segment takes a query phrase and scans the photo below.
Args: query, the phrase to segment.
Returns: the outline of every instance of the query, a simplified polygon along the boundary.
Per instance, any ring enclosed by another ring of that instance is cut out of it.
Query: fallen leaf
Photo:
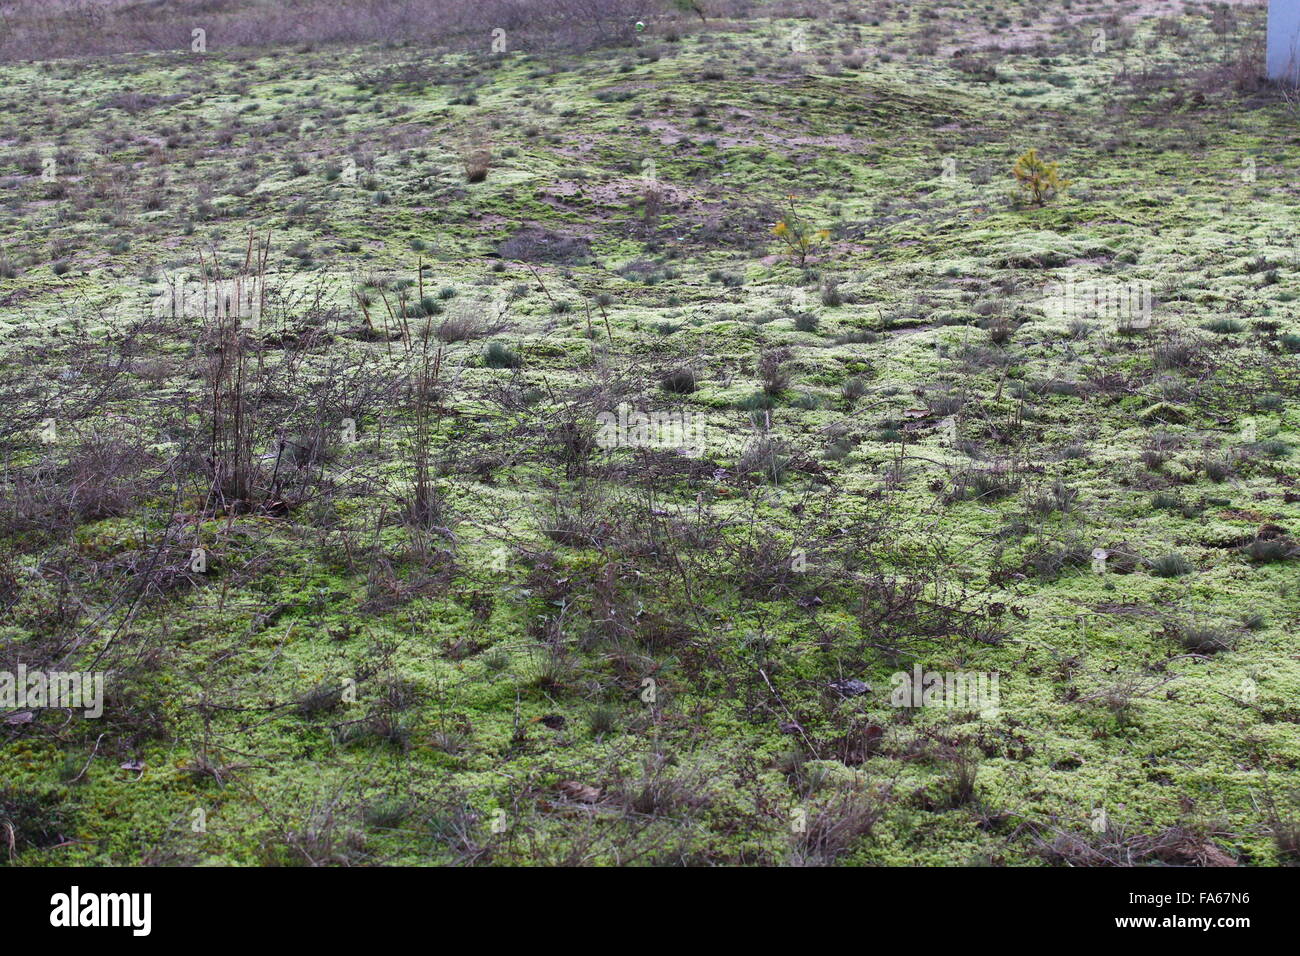
[[[572,800],[587,803],[594,803],[600,797],[601,789],[570,780],[560,783],[557,788],[562,794]]]

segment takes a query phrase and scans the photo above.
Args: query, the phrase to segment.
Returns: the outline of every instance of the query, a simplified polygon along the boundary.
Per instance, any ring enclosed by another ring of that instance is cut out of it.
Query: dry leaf
[[[560,783],[557,788],[562,794],[572,800],[587,803],[594,803],[600,798],[601,789],[570,780]]]

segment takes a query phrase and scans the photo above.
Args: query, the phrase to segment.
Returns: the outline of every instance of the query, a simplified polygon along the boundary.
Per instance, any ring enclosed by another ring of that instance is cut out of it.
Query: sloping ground
[[[472,5],[450,0],[147,0],[9,0],[0,6],[0,62],[96,57],[173,50],[203,52],[210,43],[213,49],[331,46],[382,43],[388,48],[415,47],[421,51],[480,48],[495,31],[504,31],[517,49],[521,44],[573,52],[632,39],[636,18],[650,16],[661,10],[657,0],[480,0]],[[726,0],[720,10],[747,0]]]
[[[522,863],[1263,864],[1294,862],[1300,684],[1296,458],[1299,351],[1295,111],[1249,67],[1261,12],[1014,8],[966,15],[955,57],[939,37],[951,6],[915,3],[829,6],[816,18],[655,21],[633,44],[569,58],[521,48],[442,56],[382,47],[165,54],[7,66],[3,105],[4,252],[0,262],[3,463],[0,667],[109,669],[103,717],[0,707],[0,813],[17,863]],[[264,273],[265,305],[248,329],[169,307],[177,281],[203,296],[250,272]],[[899,702],[897,674],[983,675],[984,700]],[[1017,195],[1010,167],[1031,146],[1059,165],[1070,186],[1041,207]],[[772,232],[780,220],[815,237],[804,264]]]

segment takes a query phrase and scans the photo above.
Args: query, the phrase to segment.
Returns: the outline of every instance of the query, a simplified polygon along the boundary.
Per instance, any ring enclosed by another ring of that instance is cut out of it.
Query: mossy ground
[[[1281,864],[1300,777],[1300,558],[1253,562],[1246,550],[1265,524],[1297,532],[1300,350],[1296,115],[1277,92],[1231,81],[1263,14],[1243,8],[1226,24],[1208,7],[1107,19],[1108,5],[998,4],[995,12],[920,1],[903,5],[835,5],[821,18],[654,24],[637,46],[566,58],[522,49],[498,57],[371,48],[165,54],[4,66],[4,246],[0,298],[8,497],[42,474],[73,499],[69,466],[92,435],[113,435],[148,452],[127,504],[6,527],[5,660],[113,661],[105,716],[96,722],[55,710],[0,729],[0,820],[14,823],[19,864],[316,862],[1038,864],[1064,858],[1042,849],[1068,834],[1077,863],[1181,827],[1180,860]],[[272,302],[257,333],[266,376],[258,451],[283,431],[356,420],[356,443],[333,442],[294,507],[205,512],[200,447],[207,409],[200,321],[150,321],[163,275],[243,262],[250,232],[271,239]],[[389,304],[422,288],[439,321],[510,307],[491,334],[445,344],[434,447],[447,530],[416,534],[400,518],[410,498],[406,342],[365,340],[356,292],[387,335]],[[565,445],[615,403],[699,413],[709,428],[703,456]],[[928,670],[999,673],[998,713],[890,706],[890,675],[918,663]],[[1153,326],[1125,333],[1106,317],[1054,314],[1044,289],[1068,281],[1151,285]],[[1016,200],[1010,167],[1029,146],[1060,165],[1071,186],[1042,208]],[[790,194],[804,220],[831,233],[801,268],[770,233]],[[784,346],[789,382],[760,401],[759,356]],[[1226,636],[1231,649],[1193,654],[1175,636],[1196,625]],[[485,180],[467,184],[460,154],[482,143],[494,154]],[[764,439],[776,450],[780,480],[742,465]],[[1093,573],[1092,549],[1135,555],[1135,566]],[[665,393],[660,376],[690,366],[696,391]],[[489,338],[517,352],[521,368],[489,367]],[[170,583],[132,589],[161,552]],[[1163,578],[1149,562],[1176,552],[1187,572]],[[183,573],[191,546],[209,551],[204,575]],[[421,82],[397,84],[383,70],[410,61]],[[828,687],[845,677],[872,689],[850,697]],[[47,417],[61,434],[52,446],[35,437]]]

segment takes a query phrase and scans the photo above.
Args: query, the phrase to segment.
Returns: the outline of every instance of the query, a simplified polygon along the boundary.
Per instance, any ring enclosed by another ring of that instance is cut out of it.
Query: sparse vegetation
[[[1300,566],[1300,275],[1292,177],[1300,152],[1288,93],[1259,80],[1262,5],[1109,9],[1082,2],[785,4],[613,0],[251,3],[60,4],[19,1],[0,13],[0,139],[0,670],[71,668],[106,673],[103,716],[0,702],[0,865],[703,865],[1270,866],[1296,863],[1297,570]],[[941,677],[943,705],[897,692],[918,670]],[[958,695],[968,677],[994,677],[996,702]],[[206,834],[189,827],[196,805],[212,811]],[[189,49],[201,7],[207,50]]]

